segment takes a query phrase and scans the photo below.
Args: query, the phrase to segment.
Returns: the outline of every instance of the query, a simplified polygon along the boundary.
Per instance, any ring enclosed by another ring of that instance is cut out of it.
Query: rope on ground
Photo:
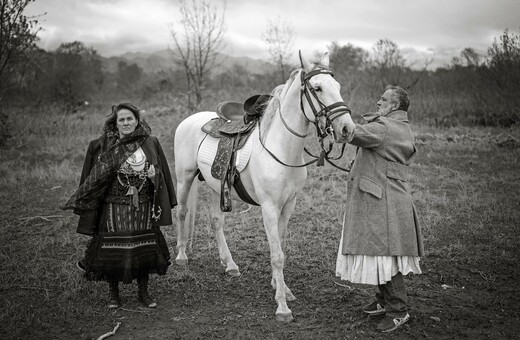
[[[23,217],[18,219],[21,221],[28,221],[34,219],[42,219],[46,221],[50,222],[49,218],[62,218],[65,216],[61,215],[51,215],[47,216],[37,216]]]
[[[106,333],[97,338],[97,340],[102,340],[111,336],[114,335],[117,331],[121,323],[119,322],[118,322],[112,331]]]

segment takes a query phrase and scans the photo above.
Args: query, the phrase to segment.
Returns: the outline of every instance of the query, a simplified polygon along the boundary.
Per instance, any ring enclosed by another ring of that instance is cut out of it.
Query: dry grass
[[[362,288],[347,289],[334,283],[334,268],[344,201],[344,173],[330,167],[309,167],[309,177],[289,224],[287,252],[286,282],[300,299],[291,305],[298,323],[280,326],[272,321],[275,305],[270,287],[270,270],[268,249],[259,209],[236,203],[228,217],[225,230],[230,248],[243,275],[237,279],[226,278],[218,262],[218,253],[204,200],[208,189],[202,189],[198,225],[193,236],[193,251],[189,254],[191,261],[187,269],[172,268],[166,276],[153,279],[152,292],[172,308],[152,312],[138,309],[133,285],[123,291],[123,299],[129,301],[124,310],[114,312],[105,310],[106,284],[82,281],[74,263],[82,255],[86,238],[75,233],[77,217],[58,208],[75,189],[88,140],[98,135],[105,117],[95,110],[68,116],[19,112],[9,115],[13,138],[1,151],[0,176],[0,292],[0,336],[5,339],[28,338],[91,338],[112,329],[117,320],[126,324],[127,336],[153,333],[133,333],[153,322],[157,332],[164,327],[163,337],[255,337],[274,338],[321,337],[336,338],[350,333],[362,338],[375,336],[373,325],[359,317],[356,310],[373,291]],[[504,326],[514,324],[515,316],[507,316],[507,308],[518,305],[519,254],[520,200],[520,148],[498,148],[497,137],[510,132],[498,129],[454,128],[440,130],[422,126],[416,129],[421,153],[414,168],[413,194],[423,227],[427,255],[423,261],[425,275],[411,279],[411,294],[417,306],[415,328],[405,330],[413,337],[484,337],[490,319],[501,321]],[[423,291],[442,294],[441,284],[472,289],[475,295],[487,290],[489,298],[479,300],[480,307],[493,312],[487,319],[446,305],[438,310]],[[185,115],[180,110],[156,107],[146,112],[146,118],[169,156],[173,170],[173,129]],[[437,326],[428,318],[451,312],[460,318]],[[175,229],[167,226],[164,230],[173,256],[175,252]],[[516,301],[497,303],[499,291]],[[508,337],[516,328],[506,327],[497,337]],[[352,148],[339,164],[345,165],[353,155]]]

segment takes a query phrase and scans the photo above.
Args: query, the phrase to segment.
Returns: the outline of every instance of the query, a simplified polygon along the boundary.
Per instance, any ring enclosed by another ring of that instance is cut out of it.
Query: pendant
[[[136,187],[134,186],[129,186],[129,189],[126,195],[128,196],[131,195],[132,197],[132,203],[136,208],[136,210],[139,210],[138,199],[138,191]]]
[[[160,218],[162,211],[161,207],[159,206],[157,210],[157,214],[155,214],[155,203],[152,208],[152,218],[157,222],[158,219]]]

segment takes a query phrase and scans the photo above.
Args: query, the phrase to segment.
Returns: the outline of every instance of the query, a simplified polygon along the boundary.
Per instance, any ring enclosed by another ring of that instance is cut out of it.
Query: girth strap
[[[236,172],[235,176],[236,176],[234,183],[234,187],[236,192],[241,199],[245,202],[252,205],[259,206],[259,204],[251,198],[244,186],[240,178],[240,176],[239,172]]]

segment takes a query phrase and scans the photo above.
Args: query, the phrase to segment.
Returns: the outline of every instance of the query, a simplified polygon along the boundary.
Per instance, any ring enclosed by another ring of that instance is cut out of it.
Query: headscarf
[[[121,138],[116,132],[105,127],[103,135],[101,139],[102,147],[102,151],[85,180],[62,208],[63,210],[70,209],[74,209],[74,213],[81,215],[85,211],[97,209],[100,203],[100,199],[104,194],[106,190],[112,182],[116,178],[117,172],[123,162],[137,150],[141,146],[151,133],[149,126],[142,118],[135,130],[130,134]]]

